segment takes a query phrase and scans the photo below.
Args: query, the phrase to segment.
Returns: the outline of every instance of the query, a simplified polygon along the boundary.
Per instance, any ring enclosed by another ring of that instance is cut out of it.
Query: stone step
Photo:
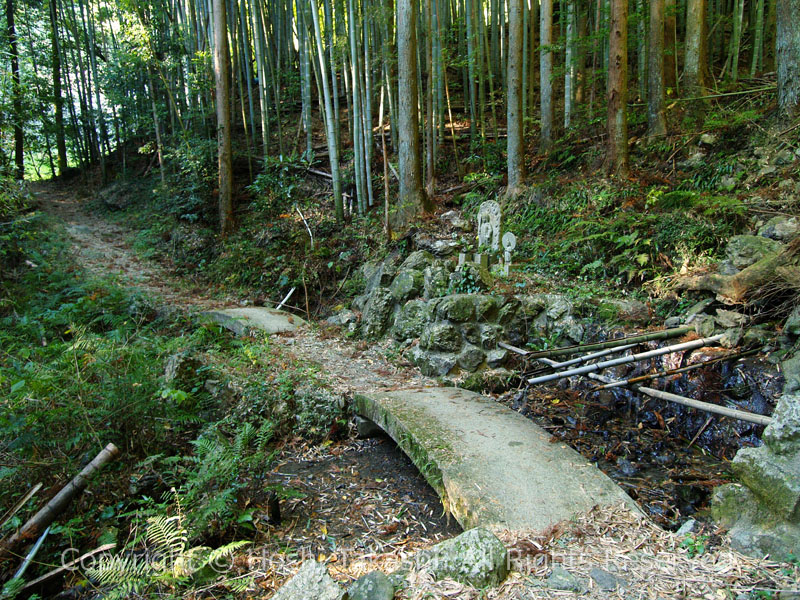
[[[252,329],[257,329],[270,334],[294,331],[306,322],[299,317],[285,312],[263,307],[244,307],[240,308],[222,309],[204,312],[202,315],[209,317],[224,327],[239,335],[243,335]]]
[[[522,415],[482,395],[457,388],[440,388],[433,387],[356,395],[355,413],[371,420],[392,437],[410,458],[440,496],[445,506],[465,530],[482,525],[494,530],[511,529],[530,529],[539,531],[598,505],[624,504],[636,512],[641,512],[633,500],[607,476],[564,443],[551,441],[551,436]]]

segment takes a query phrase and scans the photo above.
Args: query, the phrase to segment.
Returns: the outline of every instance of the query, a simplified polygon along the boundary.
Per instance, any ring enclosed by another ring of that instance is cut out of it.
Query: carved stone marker
[[[500,228],[501,210],[499,204],[495,201],[487,201],[480,204],[478,215],[478,237],[480,246],[489,246],[493,251],[498,251],[500,246]]]
[[[511,260],[511,254],[516,246],[516,238],[514,234],[510,232],[506,232],[502,238],[502,243],[504,250],[504,273],[508,277]]]

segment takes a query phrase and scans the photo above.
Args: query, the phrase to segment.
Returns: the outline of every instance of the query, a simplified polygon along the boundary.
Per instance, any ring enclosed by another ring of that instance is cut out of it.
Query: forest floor
[[[323,560],[338,581],[345,583],[373,569],[393,570],[420,549],[459,533],[459,527],[442,514],[438,498],[398,448],[389,439],[361,441],[353,439],[313,446],[291,439],[271,467],[268,482],[290,483],[307,496],[284,502],[280,527],[257,524],[260,539],[247,560],[235,563],[242,572],[255,573],[260,596],[278,588],[309,556]],[[501,588],[488,591],[465,587],[450,581],[435,582],[423,574],[411,574],[411,586],[400,592],[400,598],[521,599],[587,597],[602,598],[775,598],[774,591],[793,589],[798,571],[780,564],[744,557],[731,549],[721,532],[704,529],[692,535],[690,542],[620,508],[591,512],[549,532],[506,532],[500,536],[516,556],[514,573]],[[73,188],[42,182],[31,187],[42,209],[63,225],[72,246],[76,263],[94,275],[114,277],[121,286],[132,286],[162,305],[193,312],[236,305],[236,300],[211,296],[206,289],[171,274],[168,266],[139,258],[127,240],[134,233],[91,212]],[[392,357],[382,345],[341,338],[337,331],[313,324],[297,332],[276,337],[298,360],[318,364],[336,391],[345,394],[437,384],[400,357]],[[584,582],[574,589],[552,589],[545,581],[556,563],[568,568]],[[619,587],[613,592],[600,581],[610,572]]]

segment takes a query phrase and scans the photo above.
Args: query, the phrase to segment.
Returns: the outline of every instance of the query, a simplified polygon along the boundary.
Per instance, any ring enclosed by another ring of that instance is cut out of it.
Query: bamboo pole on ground
[[[90,477],[119,454],[119,450],[114,444],[110,443],[43,507],[16,532],[0,545],[0,560],[4,559],[11,554],[16,546],[25,541],[32,539],[51,524],[55,519],[66,507],[72,499],[87,487]]]
[[[680,351],[694,349],[710,345],[720,340],[724,336],[722,334],[707,338],[703,338],[650,351],[622,357],[559,372],[532,378],[527,381],[531,385],[559,379],[573,375],[580,375],[604,369],[613,366],[641,361],[649,358]]]

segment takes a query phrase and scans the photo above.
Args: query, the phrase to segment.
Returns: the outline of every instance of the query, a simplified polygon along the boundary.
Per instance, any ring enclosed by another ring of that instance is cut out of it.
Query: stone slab
[[[356,413],[373,421],[391,436],[411,459],[442,499],[444,505],[465,529],[482,526],[495,530],[510,529],[526,529],[541,530],[597,505],[625,504],[636,512],[641,512],[633,500],[606,475],[565,444],[550,442],[551,436],[522,415],[482,395],[457,388],[417,388],[408,390],[357,395],[354,400]]]
[[[263,307],[244,307],[242,308],[222,309],[201,313],[238,335],[243,335],[252,329],[257,329],[270,334],[290,332],[305,324],[304,320],[289,313]]]

